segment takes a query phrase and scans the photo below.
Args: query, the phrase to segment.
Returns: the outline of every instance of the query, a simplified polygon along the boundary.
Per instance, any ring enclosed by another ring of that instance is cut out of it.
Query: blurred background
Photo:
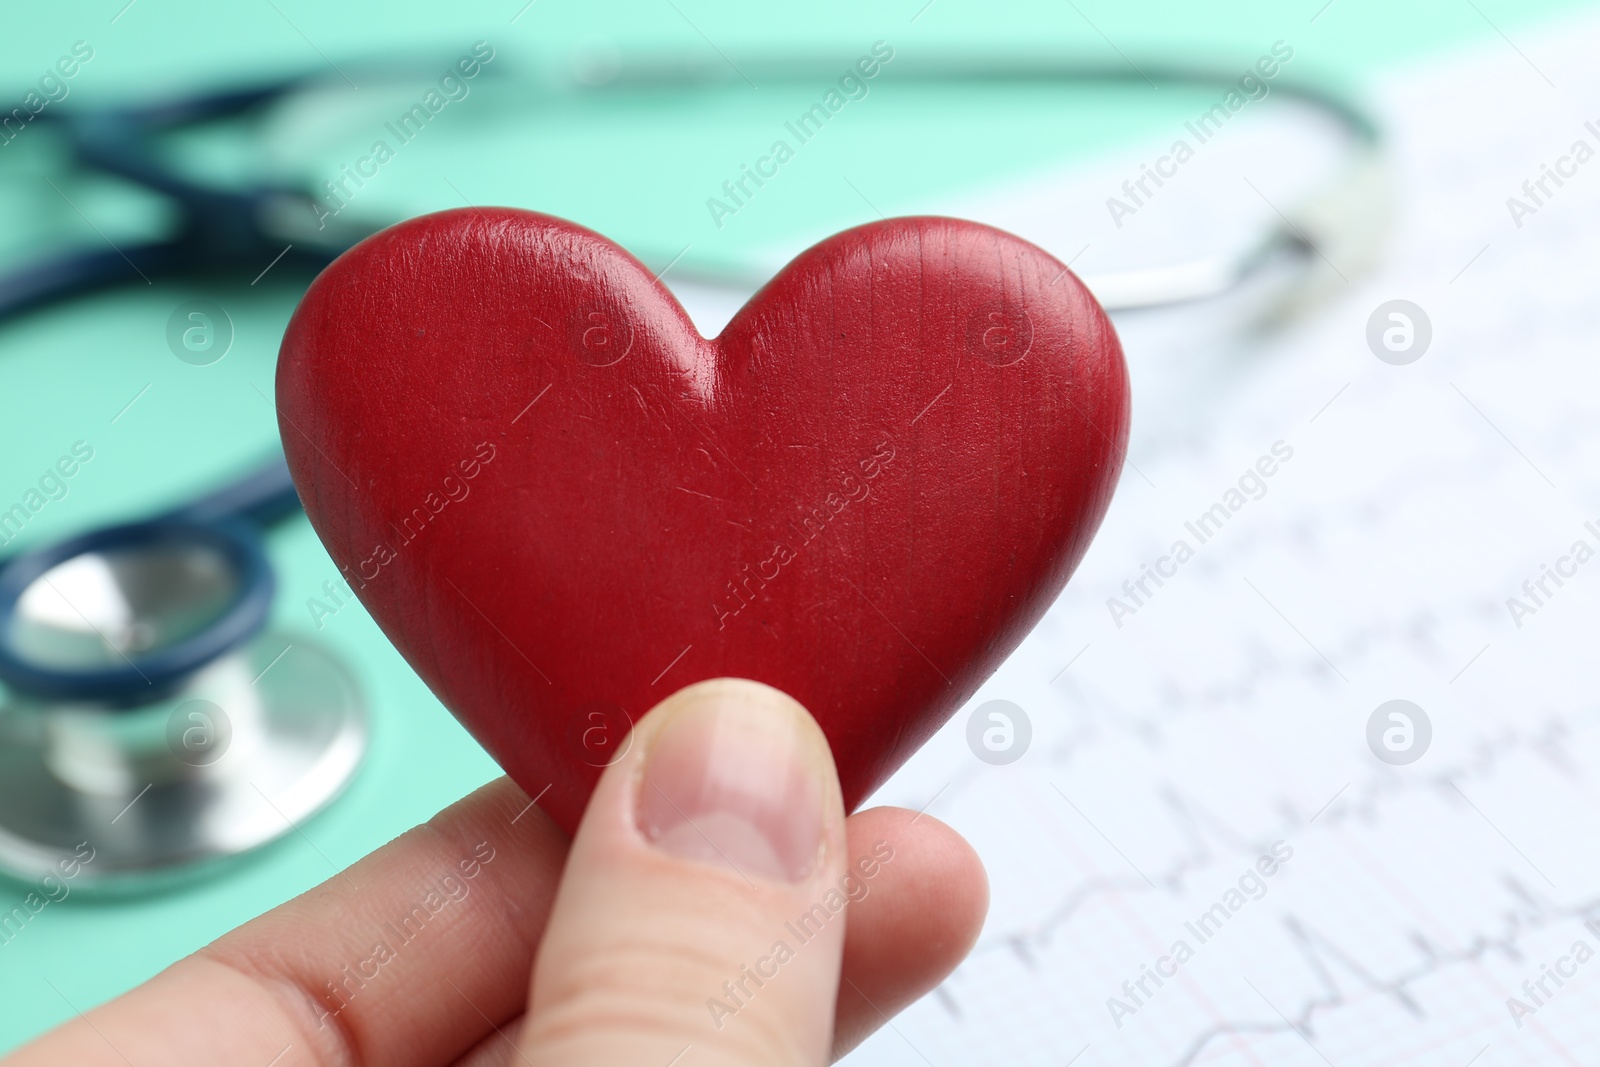
[[[1507,931],[1566,933],[1600,883],[1590,867],[1592,794],[1581,772],[1594,601],[1578,587],[1538,619],[1517,619],[1504,604],[1593,518],[1592,316],[1599,167],[1525,193],[1600,117],[1594,6],[1553,0],[1166,2],[947,0],[758,6],[709,0],[459,0],[455,4],[110,0],[13,6],[0,42],[0,112],[45,93],[48,112],[138,104],[303,75],[310,86],[230,122],[162,139],[163,162],[227,187],[266,183],[319,196],[337,234],[459,205],[515,205],[563,216],[611,237],[660,270],[708,335],[788,257],[834,231],[886,215],[933,212],[979,218],[1018,232],[1090,277],[1240,251],[1350,156],[1352,137],[1324,111],[1270,91],[1131,214],[1109,206],[1223,91],[1144,76],[1174,65],[1205,68],[1226,84],[1288,46],[1281,77],[1353,100],[1382,131],[1387,190],[1355,213],[1383,234],[1381,257],[1324,247],[1317,230],[1282,288],[1117,317],[1136,385],[1132,460],[1103,535],[1053,614],[974,703],[1006,698],[1032,717],[1032,749],[1002,768],[968,750],[965,711],[879,798],[932,810],[970,835],[991,866],[996,905],[976,961],[850,1059],[862,1063],[1390,1063],[1510,1063],[1594,1058],[1596,981],[1538,1019],[1538,1047],[1503,1005],[1539,953]],[[94,453],[5,553],[176,504],[269,458],[277,444],[271,380],[281,332],[311,274],[297,255],[266,251],[237,270],[127,283],[0,323],[0,507],[19,499],[77,441]],[[75,893],[0,945],[0,1052],[130,987],[230,928],[318,882],[497,774],[492,763],[437,704],[356,603],[321,617],[307,606],[336,570],[302,517],[269,537],[280,586],[272,625],[317,639],[351,664],[372,715],[370,750],[348,790],[319,815],[220,872],[140,895]],[[73,248],[124,250],[170,231],[174,207],[150,190],[75,167],[56,128],[39,121],[0,132],[0,272]],[[1300,836],[1302,899],[1282,889],[1184,991],[1115,1026],[1105,1003],[1201,898],[1214,897],[1282,824],[1310,834],[1404,825],[1405,833],[1338,847]],[[1285,439],[1299,457],[1178,590],[1120,620],[1107,602],[1272,444]],[[894,57],[735,212],[725,189],[875,45]],[[1402,695],[1431,711],[1434,750],[1409,780],[1366,742],[1372,710]],[[973,55],[997,67],[1067,57],[1122,73],[1092,86],[932,79]],[[187,360],[169,340],[174,313],[198,300],[225,309],[230,342],[216,361]],[[465,55],[483,67],[411,141],[384,131]],[[1572,792],[1530,799],[1542,763],[1496,771],[1475,791],[1463,774],[1552,745],[1564,752]],[[1368,340],[1395,299],[1422,313],[1425,352],[1396,361]],[[639,55],[691,69],[707,85],[594,88]],[[1472,980],[1434,991],[1448,1010],[1395,1008],[1453,954]],[[329,192],[381,137],[397,148],[364,182]],[[1388,874],[1358,910],[1352,848]],[[1318,955],[1309,914],[1361,941]],[[1471,908],[1432,928],[1443,898],[1481,890]],[[328,237],[301,214],[301,255]],[[1419,840],[1450,851],[1413,871]],[[1405,815],[1374,816],[1381,799],[1404,794]],[[0,880],[0,914],[29,887]],[[1066,786],[1094,828],[1050,797]],[[1269,997],[1255,998],[1237,977],[1250,967]],[[1137,901],[1100,899],[1126,879]]]

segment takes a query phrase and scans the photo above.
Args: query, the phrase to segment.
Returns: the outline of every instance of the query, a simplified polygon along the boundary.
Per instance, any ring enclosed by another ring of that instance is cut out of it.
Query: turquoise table
[[[813,1],[779,12],[725,0],[461,0],[450,4],[332,3],[327,0],[94,0],[88,3],[11,5],[0,41],[0,110],[19,106],[29,86],[79,40],[93,49],[62,105],[124,99],[288,71],[348,66],[403,50],[444,67],[481,39],[495,49],[494,72],[525,75],[576,50],[648,45],[732,60],[787,48],[836,57],[839,71],[881,39],[911,58],[968,49],[1062,49],[1113,61],[1119,53],[1200,56],[1241,70],[1280,37],[1295,46],[1297,73],[1319,71],[1354,80],[1466,41],[1491,40],[1576,5],[1555,0],[1332,0],[1244,2],[955,0]],[[685,261],[738,261],[755,249],[813,239],[874,216],[863,195],[884,212],[1107,148],[1184,112],[1182,93],[1064,93],[894,87],[892,64],[845,123],[833,124],[737,215],[713,226],[705,201],[825,86],[732,90],[709,98],[641,95],[532,111],[503,87],[456,103],[351,199],[350,211],[385,219],[472,202],[515,204],[568,216],[640,250],[691,250]],[[261,280],[216,278],[189,285],[132,285],[112,295],[0,327],[0,510],[23,496],[44,470],[81,440],[95,455],[29,523],[14,548],[154,509],[233,476],[277,447],[270,402],[277,341],[305,280],[270,271]],[[0,950],[0,1052],[70,1016],[118,994],[227,930],[309,887],[494,776],[496,768],[432,698],[357,604],[317,623],[307,605],[336,570],[302,517],[272,536],[271,551],[281,578],[275,625],[314,634],[356,666],[375,716],[371,753],[351,789],[295,834],[215,876],[160,895],[110,901],[79,893],[47,909]],[[31,127],[0,150],[0,263],[11,264],[64,242],[130,241],[163,225],[162,205],[118,187],[63,174],[46,130]],[[321,182],[367,150],[374,128],[409,101],[371,85],[335,95],[273,134],[277,147],[264,158],[216,136],[180,146],[190,164],[221,173],[287,173]],[[178,361],[164,341],[168,315],[184,300],[207,298],[227,308],[237,334],[227,358],[204,368]],[[20,902],[28,887],[0,881],[0,913]]]

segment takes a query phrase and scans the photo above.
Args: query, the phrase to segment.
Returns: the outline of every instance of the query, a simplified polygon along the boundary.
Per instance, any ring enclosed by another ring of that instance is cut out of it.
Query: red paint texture
[[[286,330],[277,377],[280,429],[297,485],[316,531],[379,625],[445,705],[558,823],[572,831],[601,767],[624,748],[628,724],[682,685],[721,675],[751,677],[789,692],[813,712],[832,744],[848,805],[854,807],[923,744],[999,665],[1058,595],[1088,546],[1116,485],[1126,446],[1130,399],[1120,343],[1100,307],[1063,264],[1017,237],[974,223],[942,218],[896,218],[843,232],[804,252],[750,301],[716,340],[703,339],[652,272],[607,239],[557,218],[511,209],[457,210],[411,220],[362,242],[317,278]]]

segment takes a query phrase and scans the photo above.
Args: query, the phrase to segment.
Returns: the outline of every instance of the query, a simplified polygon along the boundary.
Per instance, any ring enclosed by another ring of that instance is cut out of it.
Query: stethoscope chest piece
[[[368,718],[355,681],[335,657],[306,636],[262,630],[272,598],[272,578],[252,530],[228,523],[168,519],[101,530],[14,560],[0,571],[0,674],[11,692],[0,709],[0,871],[31,881],[72,869],[75,886],[138,889],[178,880],[295,831],[349,783],[367,746]]]

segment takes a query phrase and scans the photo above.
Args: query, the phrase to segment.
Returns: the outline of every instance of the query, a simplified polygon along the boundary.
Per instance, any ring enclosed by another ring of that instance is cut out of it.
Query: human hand
[[[816,1065],[842,1055],[947,975],[970,949],[987,907],[987,883],[976,855],[952,830],[928,816],[882,807],[845,818],[828,745],[806,711],[776,689],[724,678],[690,686],[641,719],[624,755],[605,771],[571,843],[508,779],[492,783],[318,887],[241,927],[124,996],[71,1021],[5,1060],[4,1067],[203,1065],[210,1067],[613,1065],[652,1067]]]

